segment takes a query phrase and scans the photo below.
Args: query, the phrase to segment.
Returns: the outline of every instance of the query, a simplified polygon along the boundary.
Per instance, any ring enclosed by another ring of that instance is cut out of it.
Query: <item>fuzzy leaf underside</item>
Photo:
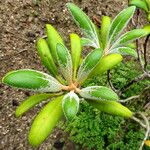
[[[124,55],[131,55],[129,56],[137,57],[137,53],[135,49],[129,47],[125,47],[121,46],[123,47],[117,47],[119,48],[111,49],[113,50],[109,52],[112,53],[116,53]]]
[[[109,88],[102,86],[92,86],[88,87],[81,89],[80,93],[79,91],[80,96],[86,99],[97,100],[102,100],[113,101],[117,101],[119,99],[117,95],[114,91]]]
[[[80,37],[76,34],[72,34],[70,35],[71,47],[71,53],[73,65],[73,73],[74,79],[76,77],[76,73],[80,63],[81,55],[81,50],[82,50]]]
[[[61,104],[62,102],[63,96],[60,96],[51,101],[47,104],[46,104],[35,118],[31,126],[28,137],[29,143],[34,147],[36,147],[40,145],[48,136],[53,130],[54,128],[60,120],[63,115],[63,112]]]
[[[135,11],[136,6],[135,8],[135,6],[131,6],[121,11],[113,20],[110,26],[109,39],[109,43],[113,43],[113,42],[120,34],[127,25],[131,18],[132,18]]]
[[[19,88],[24,89],[40,92],[56,92],[61,91],[62,87],[62,86],[56,79],[49,75],[45,73],[39,71],[28,69],[22,69],[20,70],[12,71],[6,74],[2,80],[2,82],[10,86]]]
[[[99,48],[100,47],[99,42],[99,40],[97,32],[95,26],[87,15],[78,7],[72,3],[67,3],[67,6],[72,16],[75,21],[75,22],[82,30],[86,37],[87,38],[94,42],[95,43],[94,47],[97,48]]]
[[[57,69],[55,64],[51,55],[50,50],[47,43],[45,39],[40,38],[37,42],[37,47],[38,53],[40,57],[43,64],[53,76],[59,75],[58,74]]]
[[[72,120],[76,115],[78,111],[79,107],[79,97],[73,92],[69,92],[71,93],[66,94],[63,99],[62,103],[62,107],[66,118],[68,120]]]
[[[83,61],[78,71],[77,77],[77,81],[80,82],[80,83],[85,81],[85,79],[87,79],[89,75],[96,66],[100,60],[101,56],[102,58],[102,53],[101,49],[97,49],[95,50],[94,50],[87,55]]]
[[[31,96],[22,102],[18,108],[17,108],[15,113],[16,117],[20,117],[21,116],[30,109],[41,102],[53,97],[58,96],[62,93],[58,93],[50,94],[52,93],[48,94],[50,93],[44,93],[42,94],[36,94]]]
[[[61,44],[59,42],[57,45],[57,58],[60,69],[61,72],[64,77],[68,82],[69,83],[73,82],[72,81],[73,72],[72,74],[73,67],[72,66],[72,61],[71,56],[67,48]]]
[[[57,56],[56,47],[57,43],[59,43],[64,44],[63,40],[57,31],[52,25],[48,24],[46,24],[46,31],[48,39],[48,43],[50,48],[51,54],[52,55],[55,62],[57,62]]]

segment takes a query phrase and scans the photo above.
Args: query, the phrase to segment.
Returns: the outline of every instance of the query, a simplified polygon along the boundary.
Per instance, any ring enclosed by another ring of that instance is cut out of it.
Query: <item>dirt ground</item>
[[[65,39],[65,40],[69,39],[69,33],[75,32],[80,33],[78,29],[72,20],[71,16],[67,10],[65,4],[70,0],[36,0],[39,1],[38,5],[35,4],[35,0],[1,0],[0,3],[0,79],[9,71],[19,69],[28,68],[46,72],[46,69],[42,66],[36,51],[35,44],[36,39],[44,35],[44,29],[46,22],[54,25]],[[0,123],[0,142],[1,140],[0,149],[3,150],[31,150],[32,148],[27,141],[27,133],[33,118],[37,113],[41,106],[37,106],[21,118],[15,118],[14,113],[16,108],[22,100],[26,99],[32,93],[21,90],[11,88],[0,83]],[[79,6],[92,18],[95,16],[100,20],[102,15],[108,15],[113,17],[121,10],[125,7],[127,7],[127,1],[115,0],[75,0],[74,2]],[[54,143],[60,140],[63,136],[67,136],[61,130],[56,129],[53,135],[50,136],[39,148],[39,150],[43,150],[54,149]],[[75,149],[73,144],[67,140],[64,145],[65,149]]]

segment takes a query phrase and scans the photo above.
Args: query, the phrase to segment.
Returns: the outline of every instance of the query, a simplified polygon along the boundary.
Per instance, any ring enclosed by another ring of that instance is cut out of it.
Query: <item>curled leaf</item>
[[[22,69],[20,70],[12,71],[8,73],[3,77],[2,82],[10,86],[19,88],[26,89],[39,92],[56,92],[61,91],[63,85],[60,84],[56,79],[49,75],[45,73],[38,71],[27,69]]]
[[[62,106],[65,116],[68,120],[72,120],[76,115],[78,111],[79,107],[79,98],[75,93],[71,91],[71,92],[65,95],[62,102]]]
[[[81,55],[81,50],[82,50],[81,46],[81,42],[80,37],[76,34],[72,34],[70,35],[71,45],[71,53],[73,65],[74,79],[76,77],[76,73],[80,63]]]
[[[88,87],[81,89],[79,93],[82,97],[86,99],[97,100],[106,100],[111,101],[109,100],[113,101],[117,101],[119,99],[117,95],[114,91],[109,88],[102,86],[91,86],[89,87]]]
[[[137,39],[145,36],[149,34],[149,32],[145,29],[135,29],[130,31],[129,31],[124,34],[115,42],[117,44],[113,44],[116,46],[122,44],[126,44],[131,42]]]
[[[59,43],[63,44],[63,40],[57,31],[52,25],[48,24],[46,24],[46,31],[48,38],[48,43],[50,48],[51,54],[52,55],[55,62],[57,62],[57,56],[56,47],[57,43]]]
[[[54,97],[54,96],[58,96],[62,93],[48,94],[50,93],[44,93],[42,94],[36,94],[31,96],[22,102],[18,108],[17,108],[15,113],[16,117],[20,117],[21,116],[30,109],[41,102],[48,99]]]
[[[101,40],[103,45],[103,49],[105,49],[107,45],[109,38],[109,33],[111,21],[110,17],[106,16],[103,16],[102,19],[100,31]]]
[[[81,65],[78,71],[77,77],[77,81],[80,83],[82,83],[87,79],[89,75],[93,70],[96,66],[100,60],[100,59],[102,56],[102,51],[99,49],[95,49],[97,50],[94,50],[86,56]]]
[[[130,5],[135,6],[139,8],[144,10],[144,11],[148,12],[148,7],[146,3],[142,0],[130,0],[129,6]]]
[[[58,74],[57,69],[55,64],[51,55],[50,50],[47,43],[45,39],[40,38],[37,42],[37,47],[38,53],[40,57],[43,64],[53,76],[59,75]]]
[[[124,55],[129,55],[135,57],[137,57],[137,51],[136,53],[135,49],[128,47],[117,47],[119,48],[115,48],[110,51],[110,53],[116,53],[114,54],[118,53]]]
[[[72,61],[71,56],[67,48],[61,44],[59,42],[57,45],[57,56],[58,62],[60,69],[61,72],[64,77],[68,82],[70,84],[72,82],[73,72]]]
[[[102,101],[97,100],[93,101],[94,100],[85,100],[94,107],[103,112],[113,115],[115,115],[127,118],[131,118],[133,115],[133,113],[126,107],[119,103],[115,101],[107,101],[103,100],[105,101],[100,100]]]
[[[109,37],[109,43],[113,43],[114,40],[119,36],[122,31],[127,25],[131,18],[132,18],[136,8],[135,6],[131,6],[121,11],[113,20],[110,26]]]
[[[28,137],[29,143],[34,147],[36,147],[40,145],[48,136],[53,130],[54,128],[60,120],[63,115],[62,107],[61,105],[63,97],[64,96],[61,96],[51,101],[45,106],[44,107],[35,118],[31,126]]]
[[[94,46],[95,48],[99,48],[100,47],[99,42],[99,38],[96,27],[95,26],[87,15],[78,7],[74,4],[72,3],[67,3],[67,6],[72,16],[75,21],[75,22],[82,30],[86,37],[87,38],[91,40],[95,44]]]
[[[122,61],[123,57],[119,54],[108,54],[110,55],[103,56],[100,60],[96,67],[94,69],[90,74],[89,76],[91,77],[95,76],[99,74],[101,74],[107,71],[108,70],[112,69],[113,67]]]

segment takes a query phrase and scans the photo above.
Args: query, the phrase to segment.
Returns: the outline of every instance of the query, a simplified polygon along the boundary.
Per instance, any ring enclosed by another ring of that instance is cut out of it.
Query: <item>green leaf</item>
[[[43,93],[44,94],[39,94],[33,95],[31,96],[21,103],[19,107],[17,108],[15,113],[16,117],[20,117],[21,116],[30,109],[41,102],[46,100],[55,96],[58,96],[62,93],[57,93],[53,94]]]
[[[91,39],[85,38],[81,38],[81,45],[84,46],[88,46],[95,47],[93,41],[89,40]]]
[[[150,0],[144,0],[146,3],[148,9],[150,12]]]
[[[103,56],[100,60],[96,67],[94,69],[90,74],[89,77],[92,77],[103,73],[111,69],[116,65],[122,61],[123,57],[119,54],[108,54],[110,55]]]
[[[46,24],[46,31],[48,38],[48,42],[50,49],[52,55],[55,62],[57,62],[57,56],[56,47],[57,43],[59,43],[63,44],[63,41],[61,37],[54,27],[52,25],[48,24]]]
[[[101,40],[103,45],[103,49],[105,49],[107,45],[109,38],[109,33],[111,21],[110,17],[106,16],[103,16],[102,19],[100,31]]]
[[[119,99],[117,95],[114,91],[109,88],[102,86],[92,86],[88,87],[81,89],[79,93],[81,97],[86,98],[84,99],[99,100],[106,100],[111,101],[109,100],[113,101],[117,101]]]
[[[27,69],[22,69],[20,70],[12,71],[6,74],[2,80],[2,82],[13,87],[15,87],[25,89],[31,90],[39,92],[56,92],[61,91],[63,85],[60,84],[56,79],[49,75],[45,73],[38,71]]]
[[[145,25],[143,28],[148,34],[149,36],[150,32],[150,25]]]
[[[149,12],[147,18],[150,23],[150,14]]]
[[[55,64],[51,55],[50,50],[47,43],[45,39],[40,38],[37,42],[37,47],[38,53],[40,57],[43,64],[53,76],[59,75],[58,74],[57,69]]]
[[[81,55],[81,50],[82,50],[81,46],[81,42],[80,37],[76,34],[72,34],[70,35],[71,45],[71,53],[73,65],[74,75],[73,75],[75,80],[76,77],[76,73],[80,63]]]
[[[51,101],[45,106],[44,107],[40,112],[35,118],[30,129],[28,137],[29,143],[34,147],[36,147],[40,145],[48,136],[53,130],[54,128],[60,120],[63,115],[62,105],[61,107],[63,96],[61,96]]]
[[[136,50],[129,47],[117,47],[119,48],[111,49],[113,50],[109,53],[118,53],[124,55],[129,55],[135,57],[137,57],[137,52],[135,51]]]
[[[78,71],[77,78],[77,82],[82,83],[87,79],[89,75],[93,70],[96,66],[100,60],[101,56],[102,58],[102,53],[101,49],[98,49],[94,50],[86,56],[86,57],[83,61]]]
[[[78,111],[79,107],[79,98],[75,93],[71,91],[71,92],[65,95],[62,102],[62,106],[66,119],[71,120],[75,117]]]
[[[131,118],[133,115],[133,113],[126,107],[115,101],[107,101],[103,100],[105,101],[99,100],[101,101],[97,100],[92,101],[94,100],[85,100],[94,107],[103,112],[113,115],[115,115],[127,118]]]
[[[119,36],[122,31],[127,25],[131,18],[133,17],[135,10],[136,7],[134,6],[130,6],[132,7],[129,7],[121,11],[113,20],[111,24],[109,35],[109,43],[113,43],[114,40]]]
[[[148,31],[145,29],[136,29],[129,31],[124,34],[115,42],[117,44],[114,44],[115,46],[121,44],[119,45],[129,43],[137,39],[145,36],[148,35]]]
[[[148,9],[147,5],[144,1],[140,0],[130,0],[129,6],[130,5],[132,5],[144,10],[147,12],[148,12]]]
[[[128,43],[123,46],[128,47],[129,47],[133,49],[136,49],[136,43]]]
[[[58,62],[60,69],[61,72],[64,77],[67,81],[69,83],[73,82],[72,81],[72,75],[73,77],[72,69],[73,71],[72,62],[71,56],[67,48],[61,44],[59,42],[57,45],[57,56]]]
[[[95,26],[87,15],[78,7],[75,4],[71,3],[67,3],[67,6],[72,16],[76,23],[83,31],[86,37],[95,43],[94,47],[97,48],[99,48],[100,47],[99,42],[99,38],[97,33],[96,28]]]

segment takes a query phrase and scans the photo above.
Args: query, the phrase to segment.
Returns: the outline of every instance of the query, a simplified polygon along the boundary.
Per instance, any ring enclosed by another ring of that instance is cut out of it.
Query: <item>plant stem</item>
[[[136,99],[140,97],[140,95],[134,95],[136,96],[132,96],[126,99],[120,100],[119,101],[119,102],[124,103],[133,99]]]
[[[107,72],[107,80],[109,85],[113,91],[117,92],[117,91],[114,87],[111,81],[111,77],[109,76],[111,76],[110,71],[109,69]]]
[[[143,148],[145,140],[147,140],[148,137],[150,133],[150,125],[148,120],[144,114],[140,112],[139,114],[141,115],[146,124],[146,131],[145,136],[142,142],[139,150],[143,150]]]
[[[146,57],[147,50],[147,46],[150,35],[148,35],[145,40],[144,45],[143,43],[144,55],[144,69],[146,72],[147,62],[147,55]]]

